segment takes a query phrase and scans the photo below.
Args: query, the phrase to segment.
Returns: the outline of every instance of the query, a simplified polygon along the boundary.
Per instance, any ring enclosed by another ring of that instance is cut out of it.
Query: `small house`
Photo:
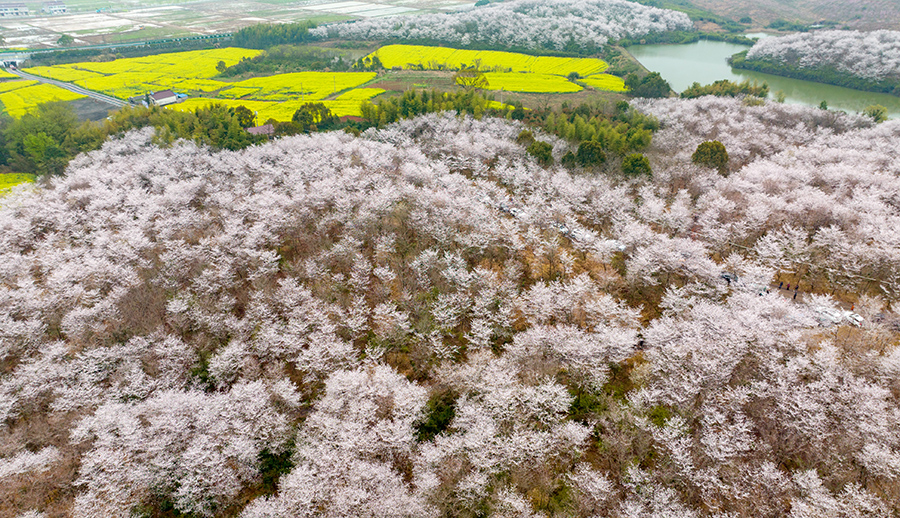
[[[4,3],[0,5],[0,18],[6,17],[10,17],[29,16],[29,11],[27,6],[23,3]]]
[[[275,133],[274,125],[270,124],[263,124],[265,125],[254,127],[250,127],[245,130],[252,135],[260,135],[273,136]]]
[[[159,106],[163,106],[174,103],[178,102],[178,97],[172,90],[168,89],[158,92],[154,92],[149,95],[149,100],[152,105]]]
[[[67,14],[67,6],[64,1],[56,0],[52,0],[43,2],[41,11],[46,14],[54,15]]]

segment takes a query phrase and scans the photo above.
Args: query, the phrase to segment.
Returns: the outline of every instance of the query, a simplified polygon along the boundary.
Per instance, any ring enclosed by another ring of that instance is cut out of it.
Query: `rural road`
[[[23,72],[17,69],[8,68],[6,70],[25,79],[36,80],[41,82],[51,84],[66,89],[75,93],[87,96],[96,100],[110,104],[119,107],[128,106],[127,102],[116,98],[93,91],[87,90],[73,84],[37,76]]]

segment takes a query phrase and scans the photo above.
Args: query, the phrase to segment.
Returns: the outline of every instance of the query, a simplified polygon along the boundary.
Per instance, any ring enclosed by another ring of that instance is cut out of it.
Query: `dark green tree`
[[[639,153],[633,153],[624,157],[622,164],[622,169],[624,174],[629,177],[651,176],[652,172],[648,158],[644,155]]]
[[[292,122],[298,124],[301,132],[305,132],[316,131],[326,129],[336,123],[337,119],[323,103],[306,103],[296,110],[292,117]]]
[[[251,127],[255,125],[255,114],[249,109],[242,105],[234,108],[233,113],[234,117],[237,119],[238,123],[242,128],[246,128]]]
[[[584,167],[593,167],[603,164],[606,160],[606,155],[600,142],[596,141],[582,141],[579,146],[575,156],[577,163]]]
[[[629,94],[634,97],[656,98],[667,97],[671,94],[671,88],[668,82],[664,80],[658,72],[652,72],[641,78],[634,74],[630,74],[625,78],[625,83],[629,90]]]
[[[707,141],[699,144],[692,156],[691,161],[696,164],[716,169],[723,174],[726,172],[729,158],[726,148],[720,141],[715,140],[713,141]]]
[[[552,145],[543,141],[535,141],[526,149],[527,153],[535,157],[540,164],[546,166],[552,164],[553,160],[552,153]]]
[[[536,140],[533,134],[530,130],[525,129],[520,132],[516,139],[516,142],[521,145],[528,147]]]
[[[77,117],[71,107],[65,103],[46,103],[38,106],[36,110],[7,125],[3,134],[10,165],[17,171],[38,174],[61,174],[64,170],[69,158],[76,154],[79,150],[66,150],[63,145],[67,137],[78,125]]]

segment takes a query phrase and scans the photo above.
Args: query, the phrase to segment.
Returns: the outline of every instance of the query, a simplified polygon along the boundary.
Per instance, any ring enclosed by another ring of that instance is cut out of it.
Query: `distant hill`
[[[738,20],[744,17],[751,17],[754,26],[764,26],[778,19],[811,24],[823,20],[839,22],[852,28],[865,30],[878,29],[900,29],[900,0],[710,0],[691,0],[694,6],[722,16]]]

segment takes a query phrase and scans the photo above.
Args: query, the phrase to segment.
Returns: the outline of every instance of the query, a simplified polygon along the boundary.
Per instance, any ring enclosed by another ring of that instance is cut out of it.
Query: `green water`
[[[702,40],[691,44],[673,45],[649,45],[628,47],[628,51],[649,70],[659,72],[670,84],[675,91],[681,92],[695,82],[705,85],[721,79],[728,79],[733,81],[754,80],[769,83],[771,97],[780,90],[786,95],[785,103],[818,106],[824,99],[830,108],[850,112],[859,112],[868,106],[878,104],[887,107],[891,118],[900,118],[900,97],[884,94],[860,91],[841,87],[744,70],[732,69],[725,60],[735,53],[746,50],[746,46],[722,42]]]

